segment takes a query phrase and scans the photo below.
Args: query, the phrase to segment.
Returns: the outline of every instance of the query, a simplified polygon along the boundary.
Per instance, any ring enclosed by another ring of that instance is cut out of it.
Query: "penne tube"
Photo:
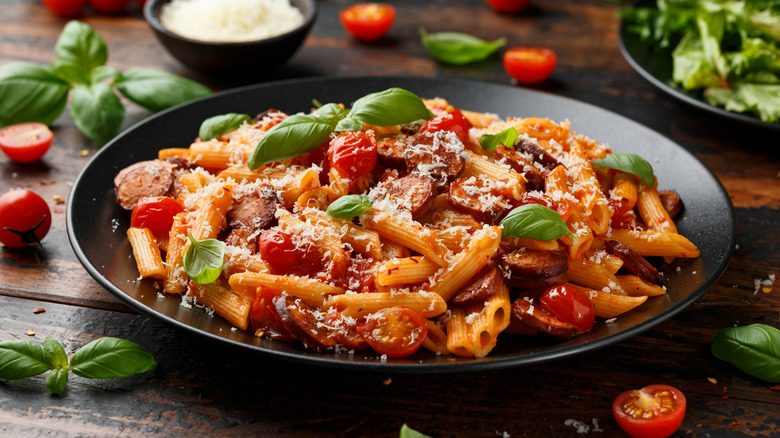
[[[159,279],[165,278],[166,272],[165,264],[163,264],[160,251],[154,239],[153,233],[147,228],[135,228],[131,227],[127,231],[128,240],[132,248],[133,253],[138,269],[140,275],[145,278],[148,277]]]
[[[394,258],[380,265],[377,270],[376,282],[380,285],[384,286],[421,283],[427,280],[442,268],[439,265],[422,256],[414,256],[403,258]]]
[[[682,235],[674,233],[651,231],[625,230],[613,229],[609,238],[628,246],[639,254],[643,256],[679,257],[686,258],[695,258],[700,256],[700,251],[695,245]]]
[[[158,159],[175,158],[184,158],[185,160],[188,155],[189,149],[187,148],[166,148],[158,150]]]
[[[465,162],[464,172],[461,175],[462,178],[477,177],[486,177],[496,182],[502,182],[506,184],[506,195],[516,200],[520,200],[525,189],[525,180],[523,176],[511,169],[489,160],[488,158],[468,150],[465,151],[468,157]]]
[[[614,181],[611,195],[619,199],[624,199],[628,201],[628,208],[633,209],[636,204],[638,196],[638,190],[635,176],[624,172],[617,172],[614,177]]]
[[[447,348],[447,334],[435,323],[433,321],[427,320],[428,331],[425,339],[421,346],[439,355],[450,354]]]
[[[508,327],[510,322],[511,312],[508,287],[502,285],[496,294],[489,298],[484,304],[477,305],[464,309],[451,308],[451,316],[447,322],[447,349],[454,354],[460,356],[481,358],[485,356],[495,347],[498,335]]]
[[[649,283],[634,275],[617,275],[616,277],[623,290],[630,296],[657,296],[666,294],[666,289],[658,285]]]
[[[418,312],[421,316],[428,318],[440,315],[447,310],[447,303],[437,294],[423,291],[415,292],[381,292],[353,293],[331,296],[325,302],[324,309],[333,308],[347,316],[354,316],[369,314],[387,308],[398,306],[405,306]]]
[[[392,241],[388,239],[380,239],[382,243],[382,255],[381,259],[385,260],[389,260],[397,258],[402,258],[409,257],[410,253],[408,249],[404,246]]]
[[[361,222],[368,228],[377,232],[381,238],[390,240],[398,243],[427,257],[441,266],[447,265],[445,258],[446,250],[435,238],[433,231],[414,221],[382,211],[371,210],[361,216]]]
[[[323,211],[315,209],[307,209],[302,211],[301,216],[308,222],[316,226],[322,227],[326,227],[334,231],[340,238],[342,242],[347,243],[357,252],[377,260],[381,259],[382,253],[382,245],[378,233],[348,221],[334,218]]]
[[[265,273],[253,272],[246,272],[230,275],[229,280],[230,287],[243,295],[251,296],[255,292],[258,286],[264,286],[300,298],[309,303],[316,306],[320,306],[324,301],[326,296],[333,295],[344,294],[347,290],[317,280],[289,275],[277,275]]]
[[[570,281],[573,283],[595,289],[602,290],[606,288],[609,292],[620,295],[626,295],[615,275],[608,270],[605,266],[586,259],[579,260],[570,260],[568,273]]]
[[[216,313],[241,330],[246,330],[249,325],[249,315],[252,305],[251,301],[247,298],[239,295],[217,283],[203,284],[198,284],[194,282],[189,283],[188,295],[197,299],[197,301],[209,307],[213,308]]]
[[[233,152],[227,143],[217,140],[212,140],[208,141],[202,141],[193,143],[189,148],[188,159],[197,166],[210,169],[224,169],[229,167],[232,163],[232,158]]]
[[[190,232],[195,240],[199,241],[207,239],[213,239],[217,237],[225,221],[226,213],[232,202],[232,186],[229,184],[222,184],[204,198],[202,203],[198,210],[196,217],[192,224]],[[189,246],[188,242],[185,246]]]
[[[589,297],[591,302],[594,306],[597,317],[606,318],[612,318],[627,312],[637,307],[642,304],[647,300],[648,296],[630,296],[618,295],[597,290],[585,288],[579,286]]]
[[[169,235],[169,248],[166,254],[166,274],[163,283],[163,292],[180,294],[185,292],[189,278],[183,266],[183,249],[188,241],[187,236],[187,226],[184,213],[180,213],[175,216]]]
[[[643,221],[651,230],[673,233],[677,233],[676,227],[673,221],[665,209],[655,186],[649,188],[643,185],[639,191],[636,206],[638,212]]]

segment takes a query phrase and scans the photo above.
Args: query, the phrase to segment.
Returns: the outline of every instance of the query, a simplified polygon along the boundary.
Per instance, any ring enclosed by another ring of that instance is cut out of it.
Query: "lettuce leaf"
[[[741,113],[748,112],[757,114],[764,122],[780,122],[780,84],[733,83],[730,88],[709,88],[704,91],[704,98],[709,104],[723,107],[727,110]]]

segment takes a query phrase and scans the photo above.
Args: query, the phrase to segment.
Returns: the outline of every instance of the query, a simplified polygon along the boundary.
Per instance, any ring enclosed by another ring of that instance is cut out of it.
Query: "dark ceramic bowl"
[[[291,31],[274,37],[254,41],[238,42],[211,42],[196,40],[177,34],[164,27],[159,18],[163,6],[172,0],[149,0],[144,7],[144,16],[162,45],[176,58],[185,65],[204,74],[221,76],[236,75],[245,76],[257,74],[261,75],[282,66],[302,45],[316,18],[317,12],[316,0],[290,0],[290,4],[300,10],[304,18],[303,24]]]

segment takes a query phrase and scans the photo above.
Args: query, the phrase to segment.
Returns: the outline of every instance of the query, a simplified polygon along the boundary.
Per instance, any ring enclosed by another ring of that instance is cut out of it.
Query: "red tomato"
[[[360,3],[346,8],[341,11],[339,15],[340,20],[344,28],[352,35],[360,40],[369,41],[378,39],[385,35],[392,26],[396,13],[395,9],[392,5],[381,3]]]
[[[557,62],[557,55],[551,50],[544,48],[523,48],[510,48],[504,55],[503,61],[505,69],[510,76],[520,83],[525,84],[535,84],[544,81],[552,74]]]
[[[87,0],[42,0],[42,3],[52,12],[58,15],[66,17],[77,15],[83,8]]]
[[[150,197],[142,198],[137,204],[132,213],[131,220],[131,227],[138,228],[148,228],[153,231],[165,232],[170,231],[175,215],[183,211],[183,208],[179,202],[172,198],[164,196],[158,197]]]
[[[553,287],[544,292],[540,298],[541,307],[548,312],[554,315],[565,322],[571,324],[580,331],[584,332],[591,329],[595,320],[595,310],[593,305],[587,295],[581,290],[573,286],[564,284]]]
[[[278,229],[270,229],[262,233],[260,237],[259,250],[262,259],[268,263],[274,273],[279,274],[285,273],[300,262],[303,254],[296,246],[289,234]]]
[[[27,122],[8,126],[4,128],[0,129],[0,149],[11,159],[15,161],[25,163],[37,161],[48,151],[53,139],[53,135],[50,129],[44,124],[36,122]]]
[[[397,306],[383,309],[368,316],[365,323],[358,327],[358,331],[369,345],[379,353],[392,357],[402,357],[410,355],[417,351],[426,337],[428,329],[426,320],[415,311],[405,306]]]
[[[532,0],[487,0],[487,3],[495,10],[499,12],[506,13],[516,13],[521,11],[527,8],[530,4]]]
[[[627,229],[632,230],[637,228],[637,219],[633,208],[630,208],[628,200],[624,198],[617,199],[611,198],[607,201],[614,213],[611,218],[610,227],[618,229]]]
[[[377,161],[377,146],[373,133],[369,133],[354,131],[343,132],[335,139],[331,143],[328,151],[328,155],[331,167],[335,169],[341,176],[353,180],[372,171],[376,165]]]
[[[263,335],[275,340],[287,342],[293,342],[294,338],[287,329],[277,312],[273,302],[273,298],[282,294],[272,289],[262,286],[258,287],[256,300],[253,302],[249,317],[250,325],[253,330],[263,330]]]
[[[115,14],[124,11],[126,7],[130,0],[89,0],[90,5],[98,12],[106,14]]]
[[[671,386],[657,384],[645,387],[640,390],[632,390],[623,393],[616,398],[613,404],[613,413],[620,427],[629,435],[635,438],[663,438],[672,435],[679,427],[684,417],[686,408],[686,400],[682,392]]]
[[[46,202],[37,194],[27,189],[15,189],[0,196],[0,243],[9,247],[21,247],[38,245],[49,230],[51,225],[51,212]]]
[[[517,205],[535,204],[539,204],[557,212],[561,216],[562,220],[567,221],[572,212],[572,210],[567,203],[559,203],[552,199],[547,194],[537,195],[534,193],[525,192],[521,200]]]
[[[466,119],[458,109],[452,108],[445,113],[425,122],[424,126],[420,129],[419,133],[442,131],[449,131],[455,133],[464,144],[468,142],[469,138],[469,131],[472,127],[471,123]]]

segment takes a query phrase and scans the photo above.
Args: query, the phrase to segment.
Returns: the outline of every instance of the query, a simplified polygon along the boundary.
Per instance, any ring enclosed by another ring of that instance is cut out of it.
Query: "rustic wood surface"
[[[396,436],[403,422],[434,437],[467,436],[622,436],[611,414],[611,400],[622,391],[661,382],[679,387],[688,397],[688,413],[676,436],[712,437],[779,436],[780,392],[710,355],[709,341],[720,328],[757,322],[780,326],[780,286],[755,293],[754,281],[780,272],[780,134],[721,119],[675,101],[646,83],[622,58],[618,45],[615,2],[536,0],[531,8],[520,15],[498,15],[479,0],[394,1],[399,13],[389,36],[371,45],[349,38],[338,22],[337,13],[348,1],[320,1],[319,19],[304,46],[286,66],[258,77],[262,81],[291,77],[393,74],[461,78],[509,84],[499,58],[459,68],[435,63],[419,44],[419,27],[432,31],[457,30],[489,39],[507,37],[510,46],[531,45],[553,48],[560,62],[551,79],[536,89],[589,102],[626,116],[660,132],[695,154],[719,177],[732,199],[737,215],[738,250],[720,281],[701,299],[669,321],[626,342],[564,361],[484,373],[416,376],[345,372],[278,361],[197,339],[139,315],[101,288],[79,264],[68,243],[65,227],[65,205],[54,201],[55,194],[66,199],[77,174],[98,147],[80,134],[65,114],[54,124],[55,144],[41,162],[21,166],[0,155],[0,193],[19,186],[32,189],[48,200],[54,216],[51,230],[44,240],[40,265],[29,251],[0,249],[0,339],[42,340],[47,336],[61,341],[69,352],[100,336],[117,336],[141,343],[153,353],[160,365],[153,371],[126,379],[99,381],[73,378],[61,397],[47,394],[43,377],[0,383],[0,436]],[[204,82],[217,91],[240,84],[212,80],[185,69],[161,47],[134,3],[124,15],[103,16],[86,9],[81,18],[105,38],[110,50],[109,65],[121,69],[137,66],[155,67]],[[51,14],[36,0],[4,0],[0,17],[0,64],[20,60],[47,63],[54,59],[54,43],[67,20]],[[146,111],[128,103],[127,127],[149,115]],[[570,418],[586,424],[590,430],[579,435]]]

